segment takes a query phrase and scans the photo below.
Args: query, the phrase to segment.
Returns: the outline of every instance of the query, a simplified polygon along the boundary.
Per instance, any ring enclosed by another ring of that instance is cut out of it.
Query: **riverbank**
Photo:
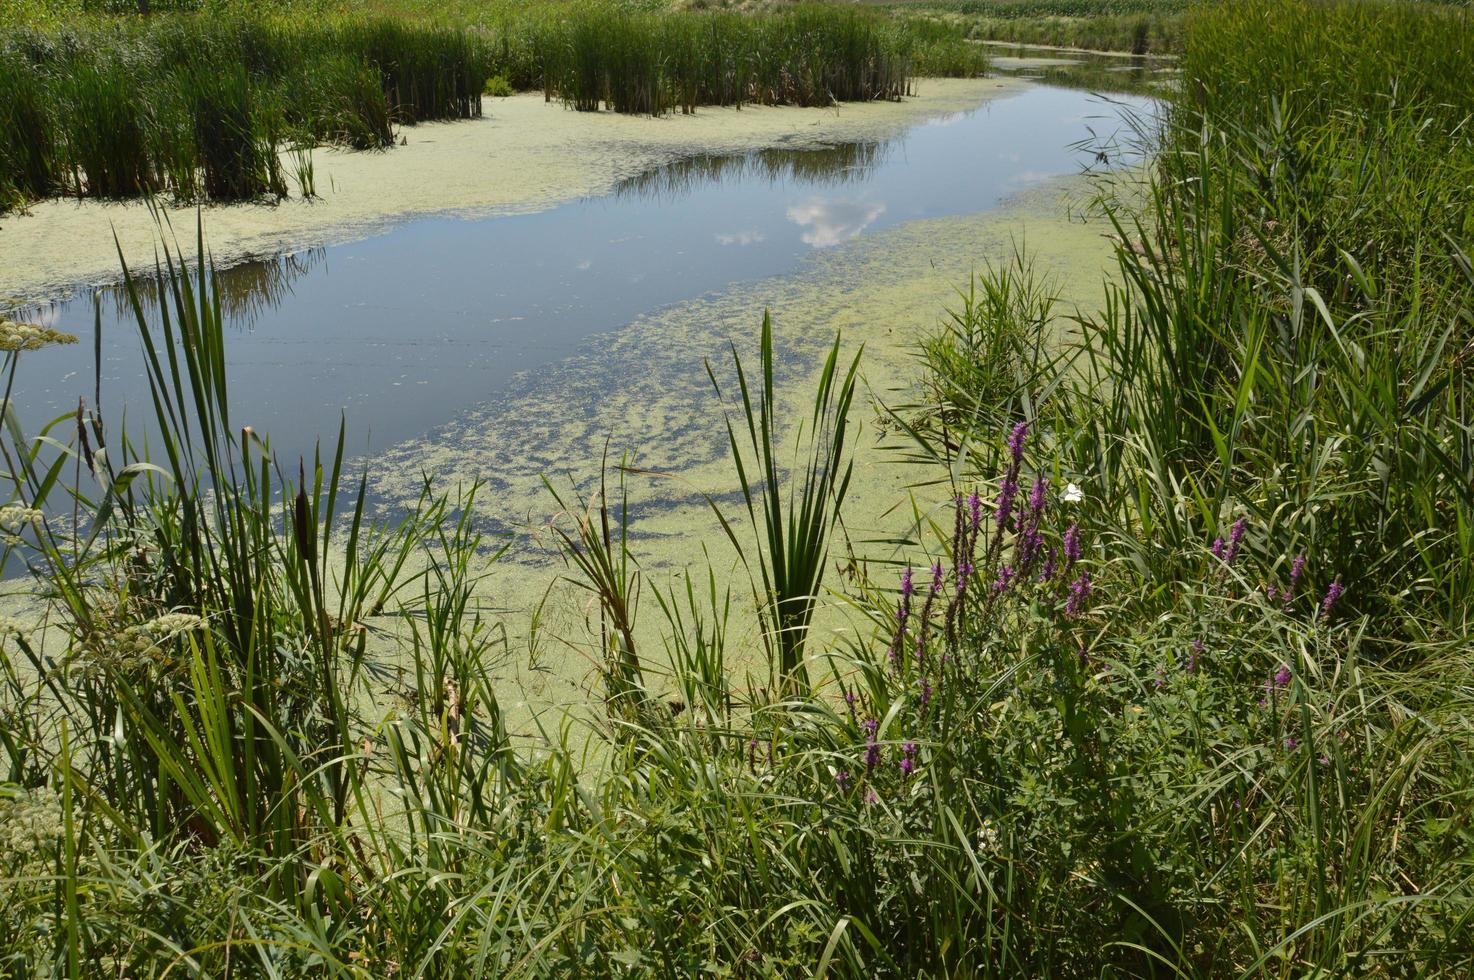
[[[826,109],[787,107],[703,108],[692,114],[656,118],[612,113],[578,113],[531,94],[485,100],[485,118],[462,122],[425,124],[401,129],[403,144],[384,154],[319,148],[312,153],[319,199],[278,203],[210,206],[204,209],[213,256],[223,266],[256,256],[351,240],[374,234],[395,221],[418,215],[449,213],[470,217],[541,210],[570,199],[605,193],[622,180],[684,155],[738,153],[770,147],[805,148],[836,142],[883,139],[920,120],[971,108],[1019,89],[1023,82],[1003,79],[923,79],[914,96],[899,102],[848,103]],[[59,294],[80,285],[118,280],[118,249],[133,268],[152,266],[158,232],[148,205],[142,203],[50,200],[0,220],[0,296],[26,301]],[[164,206],[160,211],[183,241],[193,237],[195,207]]]

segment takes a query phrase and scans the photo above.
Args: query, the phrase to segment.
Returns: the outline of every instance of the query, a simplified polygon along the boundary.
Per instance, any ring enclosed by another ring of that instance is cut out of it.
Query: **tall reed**
[[[394,125],[478,116],[488,63],[479,33],[381,19],[349,19],[317,25],[202,15],[81,23],[48,31],[13,31],[0,38],[0,86],[10,119],[0,158],[5,196],[23,201],[63,189],[78,196],[125,197],[168,192],[185,199],[239,200],[287,193],[278,154],[288,147],[331,141],[362,148],[391,146]]]

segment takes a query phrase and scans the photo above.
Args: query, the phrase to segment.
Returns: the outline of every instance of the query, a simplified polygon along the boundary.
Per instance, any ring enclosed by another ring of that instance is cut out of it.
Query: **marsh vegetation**
[[[577,110],[661,114],[712,105],[785,104],[805,106],[902,97],[917,74],[972,76],[986,71],[986,54],[957,30],[934,24],[894,22],[866,11],[834,6],[799,6],[759,16],[641,10],[618,2],[531,7],[497,6],[456,19],[314,13],[309,5],[278,15],[241,5],[222,14],[200,12],[139,19],[108,15],[12,26],[0,20],[0,209],[55,195],[113,198],[167,193],[183,200],[244,200],[318,192],[308,149],[323,142],[358,149],[389,149],[401,125],[481,116],[483,93],[537,89]]]
[[[476,578],[499,549],[481,536],[477,487],[426,487],[416,508],[389,526],[370,522],[340,432],[315,459],[275,459],[267,436],[243,427],[225,362],[220,298],[201,235],[190,271],[166,253],[158,312],[133,295],[157,431],[147,450],[95,404],[23,433],[6,390],[4,548],[29,566],[47,626],[6,619],[0,657],[0,969],[15,975],[416,976],[1467,976],[1474,968],[1474,737],[1469,627],[1474,581],[1474,303],[1470,13],[1459,7],[1350,0],[1244,0],[1186,10],[1182,74],[1159,124],[1141,132],[1152,164],[1099,179],[1096,203],[1113,227],[1115,270],[1100,308],[1076,311],[1068,333],[1047,273],[1026,256],[982,268],[917,352],[914,402],[875,406],[918,479],[902,563],[872,560],[843,531],[864,354],[837,336],[820,359],[807,405],[785,418],[772,381],[783,357],[766,320],[705,370],[724,414],[709,421],[729,443],[739,499],[710,499],[717,547],[736,555],[746,596],[734,596],[700,560],[675,581],[646,578],[631,528],[630,471],[612,446],[600,481],[578,488],[548,480],[566,578],[584,590],[601,697],[596,765],[563,727],[531,747],[510,740],[488,664],[504,636],[476,604]],[[4,325],[7,386],[35,347],[69,339],[39,325]],[[818,601],[844,602],[864,625],[843,642],[811,643]],[[385,679],[367,648],[373,631],[393,632],[405,666]],[[738,636],[755,633],[762,672],[750,681],[733,670]],[[639,616],[658,619],[659,646],[639,640]]]

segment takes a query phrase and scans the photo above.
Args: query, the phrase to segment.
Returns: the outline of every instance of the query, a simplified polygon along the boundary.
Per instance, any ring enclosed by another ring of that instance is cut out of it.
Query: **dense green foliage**
[[[564,500],[567,573],[590,590],[609,704],[602,762],[581,767],[565,734],[533,749],[507,743],[487,667],[497,636],[473,602],[479,546],[474,499],[434,496],[395,528],[367,528],[338,458],[283,474],[257,434],[233,428],[211,276],[168,271],[164,324],[141,323],[162,443],[148,465],[117,431],[84,410],[29,438],[7,423],[6,558],[27,560],[52,598],[50,642],[7,620],[0,662],[0,973],[34,975],[609,976],[1467,976],[1474,968],[1474,739],[1468,597],[1474,593],[1474,346],[1468,22],[1461,10],[1250,0],[1191,13],[1183,89],[1172,98],[1143,187],[1128,173],[1100,186],[1120,241],[1109,300],[1061,338],[1040,330],[1058,314],[1047,279],[1026,260],[984,271],[919,357],[925,399],[888,410],[907,453],[936,467],[935,506],[915,521],[915,570],[858,563],[844,595],[874,626],[833,650],[803,644],[812,571],[837,547],[851,381],[837,341],[803,425],[779,425],[766,392],[777,356],[765,331],[756,364],[710,365],[739,460],[749,522],[721,521],[746,560],[773,664],[772,683],[748,691],[724,667],[733,603],[701,573],[656,592],[666,651],[635,650],[636,580],[623,487]],[[407,670],[385,686],[364,639],[391,618],[405,634]],[[7,372],[54,333],[6,325]],[[1432,61],[1418,37],[1446,41]]]
[[[761,17],[722,13],[674,15],[616,11],[596,7],[545,20],[532,32],[535,65],[546,93],[584,111],[606,106],[620,112],[661,113],[678,109],[687,113],[702,105],[782,104],[827,105],[831,102],[897,98],[907,93],[912,61],[909,39],[880,19],[860,12],[821,7],[801,8]],[[971,73],[980,74],[987,64],[979,51]]]
[[[324,27],[202,16],[144,19],[117,19],[46,30],[17,29],[0,36],[0,92],[10,117],[0,131],[0,203],[59,194],[113,198],[167,192],[184,199],[239,199],[287,192],[279,152],[327,140],[361,148],[390,146],[395,123],[478,116],[487,62],[476,39],[462,32],[385,20],[365,20]]]

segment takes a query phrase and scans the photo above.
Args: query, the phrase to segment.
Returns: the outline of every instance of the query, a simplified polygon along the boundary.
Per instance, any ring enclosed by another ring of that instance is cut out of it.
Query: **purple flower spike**
[[[1028,502],[1031,513],[1036,516],[1041,515],[1045,509],[1048,481],[1042,478],[1037,478],[1033,484]]]
[[[1289,737],[1284,740],[1284,746],[1287,751],[1292,752],[1296,751],[1299,745],[1298,740],[1292,737]]]
[[[1334,607],[1345,592],[1345,587],[1338,578],[1329,587],[1321,605],[1321,618],[1328,620]]]
[[[932,567],[932,573],[931,594],[934,596],[940,593],[944,579],[943,571],[941,563],[937,562]]]
[[[1210,548],[1210,553],[1216,558],[1220,560],[1225,560],[1226,552],[1225,547],[1225,543],[1221,537],[1215,539]]]
[[[1029,423],[1022,421],[1015,425],[1010,435],[1008,445],[1013,462],[1018,464],[1022,461],[1025,443],[1029,430]]]
[[[959,564],[956,574],[956,590],[959,596],[964,593],[969,580],[974,570],[974,566],[971,562],[964,560]]]
[[[1306,566],[1307,558],[1303,553],[1296,556],[1293,560],[1289,579],[1290,583],[1289,594],[1293,594],[1295,587],[1302,575]]]
[[[914,592],[913,575],[913,568],[908,565],[902,573],[901,586],[901,597],[903,601],[909,599]]]
[[[835,775],[835,781],[838,788],[841,792],[847,792],[852,777],[848,770],[839,770]]]
[[[1079,528],[1077,523],[1072,523],[1065,533],[1063,541],[1063,549],[1067,567],[1071,566],[1079,560],[1082,554]]]
[[[1247,528],[1247,518],[1241,516],[1232,526],[1230,533],[1230,539],[1226,553],[1222,556],[1225,563],[1232,564],[1236,557]]]
[[[971,530],[975,532],[979,529],[981,521],[981,499],[978,492],[975,488],[968,497],[968,502],[970,513]]]
[[[872,771],[881,763],[881,750],[876,740],[876,734],[878,727],[878,721],[874,719],[867,719],[863,724],[866,735],[866,745],[865,762],[867,773]]]
[[[1001,484],[995,510],[995,520],[997,527],[1001,530],[1006,527],[1013,513],[1014,504],[1018,489],[1017,481],[1010,475],[1006,475]]]
[[[993,583],[993,591],[996,593],[1002,593],[1008,589],[1015,575],[1015,570],[1010,566],[1003,566],[999,571],[997,580]]]
[[[1273,686],[1277,689],[1283,688],[1288,685],[1293,676],[1287,665],[1282,664],[1273,676]]]
[[[1071,618],[1079,616],[1082,612],[1091,595],[1091,583],[1089,571],[1082,571],[1071,585],[1066,607],[1066,615]]]

